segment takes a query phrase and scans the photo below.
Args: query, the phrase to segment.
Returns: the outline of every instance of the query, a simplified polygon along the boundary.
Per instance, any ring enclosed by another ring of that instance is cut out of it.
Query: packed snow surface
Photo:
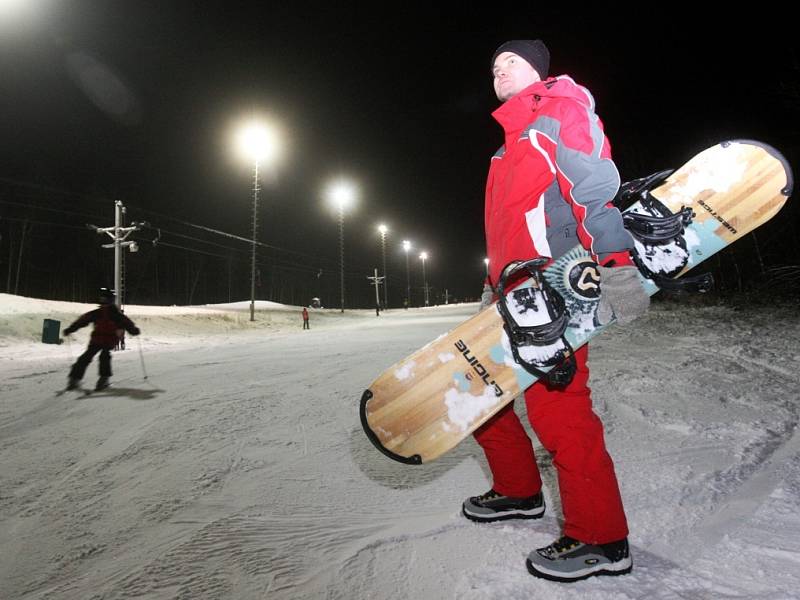
[[[545,483],[547,512],[543,520],[476,525],[459,515],[462,500],[492,487],[483,454],[471,438],[431,464],[410,467],[391,461],[374,448],[362,431],[357,410],[362,392],[379,373],[476,312],[477,304],[389,311],[376,318],[374,311],[311,310],[311,329],[303,332],[300,308],[258,303],[255,324],[249,321],[249,304],[199,307],[125,307],[143,333],[113,355],[112,388],[86,396],[77,391],[61,394],[68,368],[89,339],[85,328],[61,346],[40,343],[43,318],[60,319],[62,328],[92,306],[0,296],[0,599],[210,598],[450,599],[772,599],[800,598],[800,437],[798,433],[800,374],[800,317],[796,308],[747,309],[655,302],[648,315],[628,327],[613,326],[590,345],[594,407],[605,423],[607,443],[617,469],[630,527],[634,567],[632,574],[564,585],[535,579],[524,568],[526,554],[560,535],[561,509],[551,457],[535,443]],[[96,361],[83,382],[90,387],[96,377]]]

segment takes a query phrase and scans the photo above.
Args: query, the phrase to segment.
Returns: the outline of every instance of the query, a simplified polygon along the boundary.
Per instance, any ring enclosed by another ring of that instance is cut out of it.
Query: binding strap
[[[561,387],[568,385],[572,380],[577,369],[573,348],[564,336],[570,317],[563,298],[542,276],[542,270],[549,260],[545,258],[537,258],[532,260],[511,262],[503,269],[498,286],[499,299],[497,305],[504,322],[504,329],[508,336],[514,360],[528,372],[554,386]],[[542,299],[548,312],[549,322],[538,325],[519,325],[511,313],[505,291],[506,283],[522,270],[527,271],[534,281],[534,286],[511,291],[515,302],[528,310],[540,311],[538,300]],[[550,356],[536,360],[526,360],[520,355],[519,348],[529,346],[548,346],[560,342],[564,345]],[[548,371],[542,371],[546,367],[553,367]]]

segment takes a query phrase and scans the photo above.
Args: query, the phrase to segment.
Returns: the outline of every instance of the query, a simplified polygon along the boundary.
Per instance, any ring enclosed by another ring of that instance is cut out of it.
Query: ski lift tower
[[[115,226],[102,228],[87,223],[87,227],[94,230],[99,234],[105,233],[111,237],[113,242],[109,244],[104,244],[102,248],[114,248],[114,287],[116,294],[115,303],[119,306],[121,305],[123,296],[122,279],[122,270],[121,266],[122,260],[122,249],[127,247],[130,252],[138,252],[138,246],[137,241],[127,241],[127,237],[133,232],[139,230],[145,223],[133,223],[128,227],[122,227],[122,219],[126,211],[125,207],[121,201],[115,201]]]

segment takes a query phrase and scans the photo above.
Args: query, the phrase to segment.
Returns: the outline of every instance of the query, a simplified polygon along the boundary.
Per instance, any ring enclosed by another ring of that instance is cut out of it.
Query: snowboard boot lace
[[[478,502],[483,502],[491,500],[498,498],[503,497],[502,495],[497,492],[493,489],[490,489],[489,491],[477,497]]]
[[[566,553],[576,548],[586,545],[585,543],[565,535],[548,546],[539,550],[539,553],[549,559],[554,560]],[[592,545],[605,555],[610,561],[615,562],[623,559],[629,557],[627,538],[618,541],[604,544],[598,544]]]
[[[538,550],[539,554],[549,559],[554,560],[563,554],[582,545],[582,542],[568,536],[564,535],[548,546]]]

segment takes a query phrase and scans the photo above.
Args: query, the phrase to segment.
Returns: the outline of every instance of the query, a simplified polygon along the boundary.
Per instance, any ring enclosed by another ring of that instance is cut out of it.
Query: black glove
[[[138,336],[141,332],[139,328],[134,326],[135,327],[131,328],[130,333],[132,336]]]

